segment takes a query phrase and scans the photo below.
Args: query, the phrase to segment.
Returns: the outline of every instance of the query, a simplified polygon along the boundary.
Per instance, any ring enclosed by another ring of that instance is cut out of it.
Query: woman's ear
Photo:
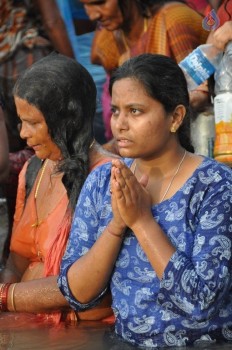
[[[177,105],[175,109],[172,116],[172,121],[171,125],[170,132],[175,133],[179,128],[182,123],[184,118],[186,114],[186,107],[185,109],[184,105]]]

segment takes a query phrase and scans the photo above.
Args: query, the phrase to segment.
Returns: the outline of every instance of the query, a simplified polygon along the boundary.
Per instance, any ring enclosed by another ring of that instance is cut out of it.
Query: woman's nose
[[[18,127],[20,135],[20,136],[22,139],[26,139],[29,138],[31,133],[30,132],[30,128],[24,123],[20,123],[19,125],[18,123]]]
[[[128,120],[127,116],[124,112],[120,112],[116,121],[116,127],[118,130],[127,129],[128,129]]]

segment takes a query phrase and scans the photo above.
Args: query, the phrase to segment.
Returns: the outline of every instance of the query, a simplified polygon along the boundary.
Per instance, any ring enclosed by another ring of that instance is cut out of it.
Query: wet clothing
[[[232,216],[232,172],[230,168],[209,158],[205,158],[185,183],[172,197],[160,203],[153,205],[151,209],[153,216],[176,249],[165,269],[161,281],[157,276],[135,235],[128,228],[109,282],[113,301],[112,305],[116,319],[115,333],[130,343],[145,347],[183,346],[205,341],[212,342],[222,340],[232,340],[232,326],[231,322],[232,306]],[[68,245],[61,264],[61,271],[58,281],[60,289],[74,310],[81,310],[93,306],[105,291],[97,298],[88,304],[81,304],[74,298],[69,287],[67,275],[70,266],[90,249],[112,219],[110,188],[110,177],[111,167],[108,163],[91,172],[82,189],[75,212]],[[129,167],[133,160],[125,159],[126,163]]]
[[[25,281],[44,277],[57,275],[59,272],[61,259],[64,253],[70,230],[72,217],[68,206],[69,202],[66,190],[61,180],[63,174],[55,172],[47,178],[41,177],[41,170],[37,175],[35,182],[25,203],[26,189],[26,172],[28,165],[27,161],[19,175],[19,184],[17,194],[16,206],[13,229],[10,247],[10,251],[15,253],[29,260],[29,265],[23,275],[21,281]],[[38,222],[35,194],[37,185],[41,178],[41,186],[43,181],[48,189],[52,186],[53,189],[50,196],[44,199],[51,202],[50,210],[42,220]],[[48,318],[60,321],[61,312],[45,314]],[[95,163],[93,168],[109,160],[110,159],[106,157]]]

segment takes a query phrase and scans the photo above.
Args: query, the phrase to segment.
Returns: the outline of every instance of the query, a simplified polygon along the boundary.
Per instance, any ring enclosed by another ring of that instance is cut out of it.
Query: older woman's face
[[[34,106],[30,104],[25,100],[15,96],[15,102],[18,116],[21,122],[20,137],[26,140],[28,146],[32,148],[35,152],[36,156],[41,159],[50,159],[54,161],[61,159],[61,152],[57,145],[53,142],[50,136],[46,122],[44,117],[40,110],[39,110]]]
[[[112,31],[121,27],[123,23],[123,18],[122,13],[118,4],[118,0],[80,0],[81,3],[83,3],[85,9],[87,14],[92,21],[97,21],[106,29],[110,31]]]

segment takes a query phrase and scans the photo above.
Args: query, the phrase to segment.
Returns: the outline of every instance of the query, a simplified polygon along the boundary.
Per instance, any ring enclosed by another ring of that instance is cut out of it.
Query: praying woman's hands
[[[119,211],[117,202],[116,197],[116,193],[113,189],[113,184],[115,180],[115,174],[116,168],[112,163],[111,176],[111,182],[110,186],[111,190],[111,203],[113,214],[113,218],[108,226],[108,230],[110,230],[110,232],[114,232],[114,236],[116,232],[119,237],[122,237],[127,227],[121,216]]]
[[[148,192],[145,188],[148,182],[148,177],[144,175],[139,181],[137,179],[130,169],[120,160],[113,160],[112,163],[111,189],[112,191],[112,205],[114,216],[118,223],[120,222],[124,222],[126,226],[132,229],[136,222],[143,220],[146,220],[146,218],[151,217],[151,198]]]

